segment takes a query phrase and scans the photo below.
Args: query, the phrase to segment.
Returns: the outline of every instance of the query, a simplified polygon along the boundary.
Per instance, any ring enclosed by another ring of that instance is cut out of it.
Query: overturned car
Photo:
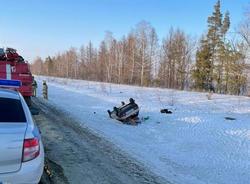
[[[134,99],[130,97],[128,105],[123,102],[121,102],[121,106],[119,107],[115,107],[114,106],[113,111],[108,110],[109,117],[125,123],[133,121],[138,119],[139,111],[139,106],[136,104]]]

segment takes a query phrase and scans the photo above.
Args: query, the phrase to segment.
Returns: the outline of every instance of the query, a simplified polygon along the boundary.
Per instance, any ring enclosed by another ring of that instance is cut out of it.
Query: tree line
[[[190,36],[180,29],[171,28],[164,39],[160,41],[155,29],[149,22],[143,21],[139,23],[127,34],[120,39],[116,39],[111,32],[106,32],[105,38],[98,47],[94,47],[91,41],[86,45],[81,46],[79,49],[73,48],[52,57],[47,57],[44,61],[39,57],[32,63],[31,68],[33,73],[39,75],[44,75],[87,80],[124,84],[161,87],[183,90],[188,90],[192,89],[202,91],[207,91],[212,90],[219,93],[230,94],[243,94],[246,90],[246,81],[247,83],[246,68],[247,42],[242,39],[238,40],[232,40],[232,38],[228,33],[230,26],[230,16],[229,11],[222,15],[220,0],[215,4],[213,14],[208,17],[208,29],[206,34],[198,41]],[[243,35],[245,30],[243,26],[238,32]]]

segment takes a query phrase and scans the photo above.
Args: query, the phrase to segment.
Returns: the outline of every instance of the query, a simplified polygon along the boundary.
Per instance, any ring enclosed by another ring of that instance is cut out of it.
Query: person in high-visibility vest
[[[48,87],[45,80],[44,82],[43,80],[43,95],[44,99],[48,100]]]

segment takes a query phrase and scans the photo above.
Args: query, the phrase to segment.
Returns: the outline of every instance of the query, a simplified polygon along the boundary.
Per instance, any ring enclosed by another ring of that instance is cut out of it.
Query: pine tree
[[[225,36],[228,31],[230,27],[230,15],[228,11],[225,13],[225,14],[223,22],[221,29],[222,36],[224,37],[225,40]]]
[[[224,93],[227,91],[225,81],[225,69],[227,62],[227,56],[229,53],[228,47],[230,47],[230,44],[228,44],[226,39],[226,35],[230,27],[230,19],[228,10],[225,14],[223,22],[221,29],[221,38],[219,46],[218,55],[218,61],[215,72],[215,76],[217,80],[217,92]]]
[[[208,17],[208,31],[206,36],[201,42],[201,48],[197,50],[195,68],[193,72],[193,78],[195,82],[194,86],[199,89],[204,89],[206,90],[212,86],[216,89],[217,92],[221,93],[225,93],[228,82],[228,75],[227,77],[225,69],[230,67],[226,66],[229,53],[229,50],[225,47],[227,47],[226,39],[226,35],[230,27],[230,18],[228,10],[225,14],[223,18],[221,11],[221,5],[220,0],[218,0],[214,7],[214,11],[212,16]]]
[[[211,61],[212,54],[212,50],[209,46],[206,39],[202,39],[201,42],[201,46],[199,50],[197,51],[196,56],[196,64],[194,69],[192,73],[192,77],[194,80],[194,87],[199,90],[208,90],[208,88],[210,88],[212,83],[213,75],[212,70],[213,72],[213,64]]]
[[[214,11],[212,15],[213,16],[208,17],[208,32],[207,36],[208,40],[208,45],[209,43],[212,47],[214,52],[216,51],[217,47],[219,44],[221,38],[221,34],[222,20],[222,14],[220,9],[221,7],[220,0],[219,0],[214,7]]]
[[[211,62],[212,62],[213,67],[212,67],[210,72],[214,74],[213,75],[211,82],[213,82],[209,85],[216,85],[217,92],[218,91],[220,91],[221,84],[222,78],[222,70],[223,66],[220,60],[220,52],[223,46],[222,39],[222,34],[221,30],[222,26],[222,19],[221,6],[220,1],[217,1],[216,5],[214,7],[214,11],[212,15],[208,19],[208,32],[207,37],[208,43],[212,50]]]

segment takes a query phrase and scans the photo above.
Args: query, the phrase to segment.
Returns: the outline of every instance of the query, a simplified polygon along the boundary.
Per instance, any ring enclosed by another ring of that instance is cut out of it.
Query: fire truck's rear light
[[[0,79],[0,87],[9,88],[18,88],[22,85],[21,81],[17,80],[10,80]]]

